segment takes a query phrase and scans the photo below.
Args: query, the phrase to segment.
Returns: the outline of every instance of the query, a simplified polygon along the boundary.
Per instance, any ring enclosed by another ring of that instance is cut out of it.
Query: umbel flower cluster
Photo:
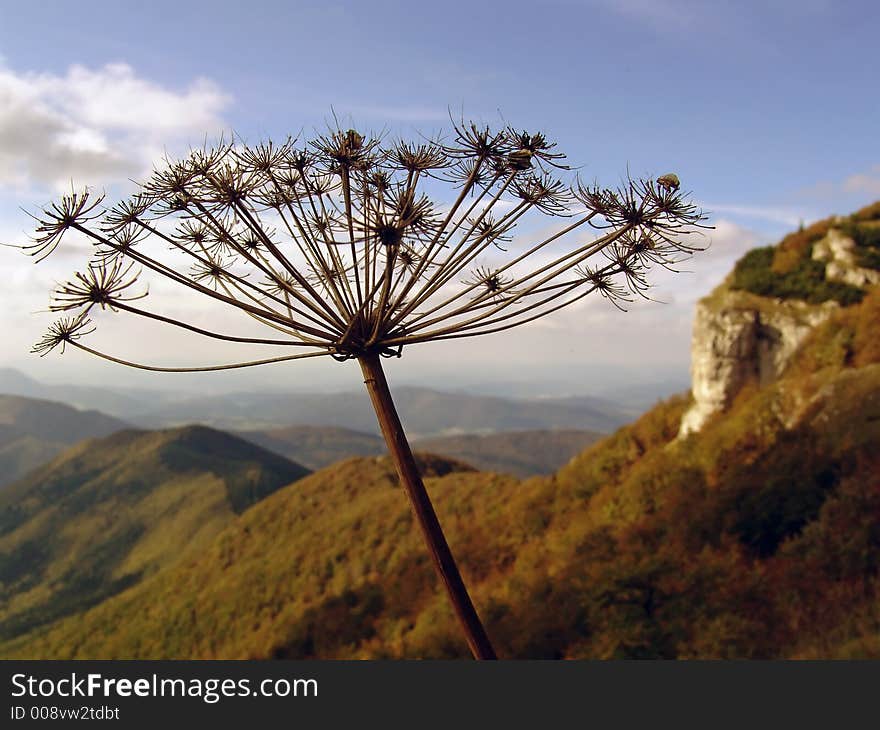
[[[682,196],[674,173],[652,180],[628,180],[614,189],[561,180],[570,171],[545,135],[459,123],[454,125],[450,140],[390,141],[338,128],[308,141],[250,146],[234,142],[196,150],[183,159],[167,161],[130,198],[108,208],[88,190],[67,195],[38,214],[37,236],[24,250],[41,260],[52,253],[68,231],[94,243],[93,261],[56,290],[51,309],[70,313],[55,323],[33,350],[42,355],[68,344],[117,363],[150,370],[175,371],[216,370],[321,356],[358,361],[383,435],[435,567],[475,658],[494,659],[495,653],[448,546],[397,413],[380,357],[399,356],[407,345],[499,332],[536,320],[596,292],[618,305],[646,292],[651,266],[671,267],[698,247],[686,242],[702,225],[703,215]],[[149,319],[198,335],[245,345],[273,346],[289,354],[202,367],[170,367],[130,362],[88,346],[81,340],[94,330],[88,315],[97,307]],[[207,329],[170,316],[144,303],[148,291],[139,279],[150,274],[242,312],[262,325],[261,337],[248,337]]]
[[[91,262],[55,291],[51,310],[71,313],[56,322],[33,350],[42,355],[59,346],[71,345],[116,362],[153,370],[211,370],[322,356],[343,360],[374,354],[398,357],[406,345],[499,332],[545,316],[596,292],[620,306],[648,289],[647,272],[655,265],[670,267],[699,247],[687,241],[705,218],[680,192],[678,178],[671,173],[655,180],[628,180],[613,189],[585,184],[573,177],[556,147],[543,135],[460,122],[445,140],[395,141],[338,128],[306,141],[248,145],[235,141],[194,150],[183,159],[164,161],[130,198],[109,206],[89,189],[69,193],[37,214],[37,234],[25,250],[40,260],[53,252],[66,233],[75,232],[95,245]],[[97,307],[142,317],[211,338],[242,344],[277,346],[279,356],[204,367],[163,367],[126,361],[87,346],[80,339],[94,330],[88,315]],[[248,337],[206,329],[165,315],[150,306],[144,281],[157,276],[241,311],[266,327],[265,337]]]

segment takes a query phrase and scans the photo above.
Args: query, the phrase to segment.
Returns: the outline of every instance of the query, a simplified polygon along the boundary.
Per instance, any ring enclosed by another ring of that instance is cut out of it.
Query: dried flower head
[[[65,346],[94,331],[94,327],[88,329],[91,322],[84,313],[73,317],[63,317],[52,324],[43,338],[34,345],[30,352],[44,356],[60,345],[63,354]]]
[[[498,270],[494,270],[483,267],[477,267],[470,278],[462,282],[478,289],[477,295],[481,300],[486,298],[497,301],[501,299],[506,295],[510,295],[514,293],[509,289],[509,285],[513,282],[513,278],[505,275]]]
[[[164,160],[134,196],[107,209],[87,191],[70,193],[38,214],[37,236],[26,252],[42,257],[50,253],[71,228],[95,243],[97,260],[56,292],[53,310],[100,307],[193,329],[190,324],[135,306],[137,277],[159,276],[231,307],[290,339],[272,341],[343,360],[377,352],[397,354],[412,344],[498,332],[551,313],[594,290],[616,301],[622,293],[645,295],[652,266],[670,266],[699,247],[687,242],[704,218],[679,192],[680,182],[672,173],[653,180],[629,180],[614,189],[564,182],[564,156],[543,133],[459,122],[446,141],[385,141],[379,136],[339,127],[306,141],[262,142],[251,147],[238,140],[200,148],[179,160]],[[586,263],[600,253],[608,264],[590,269]],[[541,236],[516,235],[521,223],[526,231],[541,230]],[[213,333],[229,341],[250,342],[249,338]],[[549,234],[546,221],[560,220]]]
[[[132,293],[128,291],[137,285],[139,271],[133,271],[135,262],[126,263],[119,257],[111,262],[101,261],[90,264],[83,272],[76,272],[72,280],[58,287],[54,294],[54,302],[50,306],[50,311],[64,311],[83,308],[86,313],[91,307],[98,305],[103,309],[108,307],[113,310],[115,305],[144,298],[148,292]]]
[[[88,188],[81,191],[72,191],[43,209],[39,215],[33,216],[38,224],[35,230],[36,234],[32,239],[32,243],[21,247],[25,252],[35,257],[40,262],[54,251],[65,233],[69,230],[83,226],[101,214],[95,212],[103,202],[104,196],[93,197]]]
[[[181,160],[164,160],[133,197],[106,210],[86,191],[70,193],[38,214],[37,237],[24,250],[40,260],[54,251],[70,229],[94,243],[99,258],[56,292],[53,310],[83,309],[78,316],[58,320],[33,350],[42,356],[59,346],[71,345],[112,362],[153,371],[221,370],[318,357],[359,361],[390,453],[475,657],[494,658],[494,653],[456,568],[403,433],[379,359],[399,356],[411,345],[499,332],[530,323],[597,292],[617,305],[646,294],[651,266],[668,266],[700,248],[689,240],[705,217],[679,192],[681,182],[671,173],[654,181],[628,179],[614,190],[562,180],[564,155],[542,134],[461,122],[454,123],[450,141],[421,143],[393,142],[339,125],[310,141],[249,146],[238,140],[196,150]],[[97,306],[231,344],[280,348],[283,354],[211,366],[168,367],[125,361],[79,342],[92,329],[86,315]],[[145,295],[133,287],[141,274],[158,278],[243,314],[270,332],[262,338],[211,330],[132,303]]]
[[[218,257],[210,257],[203,261],[200,261],[193,265],[190,270],[193,281],[207,284],[216,290],[222,287],[225,282],[231,277],[228,268],[228,264]]]

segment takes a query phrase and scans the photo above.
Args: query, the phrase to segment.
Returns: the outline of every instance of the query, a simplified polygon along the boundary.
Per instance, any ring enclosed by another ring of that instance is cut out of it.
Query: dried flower
[[[183,371],[237,368],[312,357],[358,360],[402,483],[415,506],[418,520],[476,657],[495,656],[443,537],[402,430],[379,359],[400,356],[410,345],[504,331],[548,315],[596,291],[617,305],[646,294],[650,268],[670,265],[701,247],[689,242],[705,218],[679,191],[679,179],[671,173],[654,181],[629,179],[614,189],[561,180],[565,158],[542,133],[491,128],[463,121],[454,124],[450,142],[383,142],[382,138],[336,127],[310,141],[247,145],[238,140],[196,150],[181,160],[164,160],[133,197],[106,210],[88,190],[69,193],[37,215],[37,235],[24,251],[40,259],[52,253],[71,228],[95,244],[98,259],[55,292],[54,310],[84,309],[78,317],[58,320],[33,350],[41,355],[69,344],[117,363],[148,370]],[[297,349],[296,353],[197,368],[162,367],[125,361],[78,342],[90,330],[85,314],[97,306],[231,343]],[[139,275],[158,277],[239,311],[271,330],[273,338],[255,338],[208,330],[182,320],[132,305]],[[518,225],[536,234],[513,238]],[[486,260],[507,253],[503,262]],[[606,263],[593,269],[595,256]]]
[[[481,267],[477,267],[470,278],[462,282],[482,290],[477,294],[481,298],[488,298],[498,302],[506,295],[510,295],[514,292],[508,289],[509,285],[513,282],[513,278],[504,275],[499,271]]]
[[[85,313],[96,304],[103,309],[107,307],[112,308],[120,303],[141,299],[147,296],[147,291],[132,295],[127,291],[137,284],[139,271],[132,271],[135,266],[134,262],[125,263],[120,257],[109,263],[103,261],[90,264],[84,272],[75,272],[74,279],[57,288],[54,294],[54,302],[50,307],[50,311],[65,311],[84,307]]]
[[[64,317],[58,320],[50,326],[48,331],[41,340],[36,343],[31,350],[32,353],[38,354],[42,357],[60,345],[63,354],[66,344],[73,343],[80,338],[93,332],[95,328],[87,329],[91,322],[84,313],[74,317]]]

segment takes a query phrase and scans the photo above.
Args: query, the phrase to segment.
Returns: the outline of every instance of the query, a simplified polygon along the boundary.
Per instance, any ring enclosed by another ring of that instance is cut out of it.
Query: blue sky
[[[669,0],[467,3],[150,2],[85,2],[0,2],[0,240],[20,240],[29,223],[18,209],[47,201],[65,179],[114,187],[143,171],[162,149],[174,150],[230,127],[248,139],[314,130],[334,111],[364,127],[404,134],[448,128],[447,109],[481,120],[546,131],[587,178],[614,184],[625,173],[658,175],[674,169],[717,224],[712,250],[688,266],[692,273],[658,281],[659,297],[668,304],[646,304],[624,315],[600,306],[524,338],[469,343],[473,369],[464,375],[455,366],[459,352],[415,354],[400,378],[452,384],[488,382],[503,361],[524,379],[576,378],[579,371],[593,379],[579,390],[601,390],[616,371],[642,380],[686,374],[692,303],[716,284],[739,255],[753,245],[774,240],[799,223],[852,210],[880,198],[880,161],[876,39],[880,10],[869,2],[684,2]],[[0,250],[0,265],[8,282],[4,346],[0,366],[29,367],[46,379],[105,379],[128,383],[131,375],[74,356],[62,369],[55,357],[36,363],[25,352],[47,320],[28,314],[44,307],[50,282],[80,262],[69,259],[43,274],[8,250]],[[307,369],[315,383],[333,386],[336,379]],[[287,372],[275,368],[264,380],[283,383]],[[586,342],[563,348],[554,342]]]

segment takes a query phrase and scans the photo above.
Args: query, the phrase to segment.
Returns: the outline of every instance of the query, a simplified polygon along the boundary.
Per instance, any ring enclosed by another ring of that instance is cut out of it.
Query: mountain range
[[[96,409],[141,428],[163,428],[199,423],[221,429],[238,431],[273,430],[294,426],[310,426],[340,428],[378,435],[378,426],[366,392],[337,392],[333,393],[237,392],[196,397],[170,392],[104,389],[81,386],[45,385],[9,368],[0,370],[0,393],[58,401],[82,408]],[[587,396],[524,399],[506,398],[405,386],[394,389],[394,396],[404,424],[414,439],[467,433],[490,433],[506,431],[575,429],[606,432],[627,422],[634,414],[632,406],[618,406],[604,399]]]
[[[510,474],[521,477],[552,473],[604,435],[595,431],[579,430],[538,430],[534,431],[507,431],[489,434],[472,434],[413,440],[413,447],[419,450],[464,461],[480,469]],[[294,426],[270,431],[242,431],[237,435],[313,469],[319,469],[351,456],[371,456],[386,453],[385,442],[378,435],[333,427]]]
[[[80,411],[62,403],[12,396],[0,396],[0,488],[48,462],[58,453],[86,438],[102,436],[131,427],[122,421],[95,411]],[[413,443],[417,449],[465,461],[477,467],[522,477],[553,472],[603,435],[597,432],[584,430],[554,430],[516,431],[416,439]],[[387,450],[379,435],[331,426],[289,426],[265,431],[245,431],[234,433],[239,437],[314,470],[352,456],[381,455]]]
[[[436,461],[427,485],[476,602],[501,656],[526,658],[735,658],[880,656],[877,604],[880,508],[880,354],[864,335],[880,305],[876,295],[865,309],[832,321],[799,354],[784,377],[767,386],[746,388],[728,411],[685,438],[678,437],[682,417],[693,402],[688,396],[671,399],[582,453],[554,476],[521,480]],[[6,643],[1,650],[7,656],[51,658],[326,658],[463,657],[468,654],[420,541],[389,461],[367,456],[337,463],[274,492],[242,513],[202,549],[78,615]],[[834,344],[846,323],[853,342],[867,342],[847,360]],[[820,352],[827,358],[818,371],[813,360]]]

